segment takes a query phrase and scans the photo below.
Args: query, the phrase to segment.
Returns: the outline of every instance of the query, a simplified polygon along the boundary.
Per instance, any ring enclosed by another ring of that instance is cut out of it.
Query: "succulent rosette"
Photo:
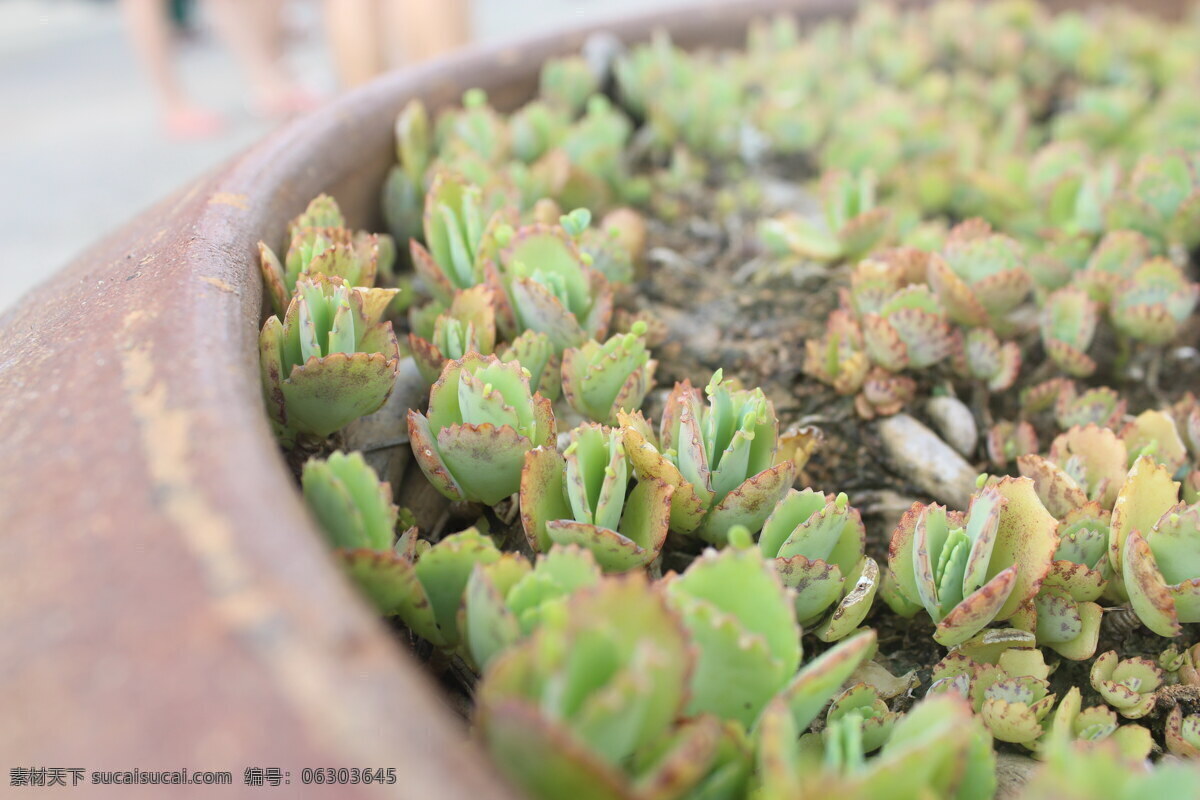
[[[922,606],[938,625],[933,639],[947,646],[964,643],[991,622],[1010,619],[1037,594],[1057,545],[1056,522],[1038,499],[1028,478],[1004,478],[976,493],[966,516],[941,507],[916,504],[907,512],[893,534],[889,551],[889,567],[896,579],[896,587],[909,603]]]
[[[1115,428],[1125,415],[1127,407],[1127,400],[1110,387],[1093,387],[1080,392],[1073,382],[1068,381],[1061,385],[1053,404],[1055,420],[1059,427],[1065,430],[1077,426],[1086,426],[1090,424],[1102,427]]]
[[[347,229],[338,205],[332,197],[322,194],[312,200],[304,212],[288,223],[289,244],[283,263],[265,242],[259,242],[260,263],[267,294],[277,315],[284,315],[299,276],[318,273],[340,278],[349,286],[374,287],[378,272],[390,272],[395,256],[395,245],[391,237]]]
[[[855,397],[854,403],[856,412],[861,418],[869,420],[879,416],[889,416],[900,412],[916,395],[916,382],[909,376],[892,373],[881,367],[875,367],[867,375],[863,383],[861,392]]]
[[[636,425],[628,415],[621,417],[625,450],[639,477],[660,479],[675,487],[672,503],[671,528],[681,533],[695,533],[708,541],[723,544],[730,526],[743,525],[753,532],[759,530],[772,509],[792,485],[797,468],[791,457],[777,462],[779,436],[777,420],[772,405],[760,389],[746,390],[733,381],[725,381],[719,369],[705,389],[709,403],[704,404],[700,393],[686,381],[677,384],[669,396],[661,419],[659,441],[655,443],[645,422]]]
[[[861,319],[865,349],[873,363],[895,373],[907,368],[921,369],[939,362],[953,351],[954,341],[943,308],[927,286],[911,285],[901,289],[881,305],[878,311],[864,314]]]
[[[856,683],[836,697],[831,704],[826,716],[827,726],[852,715],[857,715],[861,720],[861,737],[863,753],[874,752],[886,743],[897,721],[903,716],[890,710],[876,688],[864,683]]]
[[[1149,455],[1159,464],[1163,465],[1174,476],[1188,463],[1188,448],[1180,434],[1180,429],[1171,412],[1148,409],[1140,414],[1121,428],[1119,436],[1128,453],[1130,464],[1142,455]]]
[[[476,564],[468,582],[458,625],[472,660],[482,669],[504,650],[532,633],[546,615],[559,613],[574,591],[599,584],[602,573],[591,553],[582,547],[553,547],[532,565],[518,553],[503,553],[498,560]]]
[[[822,217],[817,219],[791,214],[765,221],[760,226],[760,236],[769,249],[779,254],[791,253],[818,261],[855,261],[866,256],[888,236],[892,222],[890,210],[875,205],[876,177],[871,171],[864,171],[856,175],[841,171],[832,171],[823,176],[820,188]]]
[[[572,236],[560,226],[536,224],[518,229],[494,258],[487,261],[485,268],[489,284],[496,292],[500,327],[507,335],[514,336],[528,330],[546,333],[557,352],[581,345],[590,338],[602,338],[607,330],[612,313],[612,290],[603,275],[587,266],[584,258]]]
[[[827,319],[825,335],[819,339],[811,338],[805,341],[805,360],[803,369],[806,374],[834,388],[839,394],[853,395],[861,388],[870,367],[870,363],[865,352],[861,329],[851,314],[844,310],[834,310]]]
[[[497,766],[530,796],[549,799],[574,796],[609,799],[632,798],[672,800],[692,792],[702,793],[709,782],[738,793],[749,772],[749,749],[743,736],[712,715],[684,717],[694,660],[685,628],[667,606],[662,593],[641,576],[632,573],[576,592],[565,604],[564,613],[547,615],[531,637],[494,658],[477,690],[476,725]]]
[[[1120,285],[1112,300],[1110,312],[1115,327],[1121,334],[1150,345],[1164,345],[1176,338],[1183,323],[1195,308],[1200,292],[1200,285],[1190,281],[1179,267],[1165,258],[1157,258],[1140,265],[1130,278]]]
[[[623,571],[646,565],[659,555],[668,531],[674,487],[664,481],[646,476],[629,488],[632,477],[620,431],[585,423],[570,432],[570,443],[562,455],[551,447],[538,447],[527,452],[520,482],[521,521],[531,548],[545,553],[553,544],[574,544],[587,548],[606,571]]]
[[[1087,260],[1085,268],[1075,276],[1075,283],[1084,288],[1092,299],[1107,308],[1121,284],[1131,278],[1137,269],[1151,258],[1152,244],[1141,232],[1130,230],[1114,230],[1107,233]]]
[[[759,547],[765,557],[771,559],[784,584],[795,591],[794,602],[799,622],[805,628],[816,626],[817,637],[825,641],[835,641],[854,631],[870,610],[880,580],[879,569],[875,561],[864,554],[865,531],[859,511],[849,506],[845,493],[835,497],[806,489],[801,492],[792,490],[777,504],[764,524],[759,539]]]
[[[416,271],[434,297],[444,303],[450,303],[456,290],[467,289],[484,282],[484,261],[493,255],[505,233],[503,213],[488,214],[482,189],[446,170],[436,172],[425,198],[423,221],[425,245],[412,239],[410,246],[412,260]]]
[[[1097,306],[1084,290],[1077,287],[1067,287],[1055,291],[1047,297],[1042,309],[1041,334],[1043,346],[1048,356],[1065,372],[1075,377],[1086,377],[1096,370],[1095,361],[1085,353],[1091,344],[1099,317]]]
[[[365,548],[337,551],[338,555],[351,577],[384,614],[396,616],[417,635],[446,652],[456,652],[463,644],[459,621],[459,611],[469,579],[477,565],[494,563],[503,557],[490,538],[473,528],[444,537],[435,546],[418,539],[415,527],[402,535],[393,549],[378,550]]]
[[[451,500],[480,502],[493,505],[518,491],[526,452],[538,446],[552,446],[556,436],[555,422],[549,400],[530,391],[529,379],[518,362],[502,362],[496,357],[469,353],[462,358],[449,362],[431,389],[428,416],[412,409],[408,414],[409,435],[417,463],[436,489]]]
[[[1042,721],[1053,707],[1056,695],[1049,693],[1049,684],[1046,680],[1030,676],[1000,677],[989,683],[981,683],[976,686],[978,712],[993,736],[1001,741],[1030,745],[1043,734]]]
[[[414,361],[423,378],[430,384],[436,381],[447,361],[461,358],[469,352],[491,354],[496,344],[495,314],[492,291],[481,285],[455,292],[449,307],[434,315],[440,304],[434,303],[430,308],[410,314],[413,330],[408,339]]]
[[[1020,346],[1015,342],[1002,342],[993,331],[987,328],[971,328],[956,338],[953,355],[955,368],[961,374],[983,383],[989,391],[1002,392],[1012,386],[1018,375],[1022,361]]]
[[[1108,205],[1106,222],[1109,229],[1132,229],[1146,234],[1160,247],[1178,245],[1189,249],[1200,242],[1200,185],[1197,179],[1195,157],[1184,153],[1146,154],[1139,159],[1125,186],[1119,189]]]
[[[388,483],[381,482],[360,453],[335,451],[325,459],[310,458],[302,469],[301,482],[306,503],[335,548],[385,550],[392,546],[399,511],[392,501],[392,492]]]
[[[807,738],[798,736],[804,727],[796,724],[783,704],[773,704],[760,724],[758,758],[759,795],[766,800],[786,800],[799,797],[881,797],[911,800],[927,796],[952,797],[961,800],[988,800],[996,791],[996,763],[989,734],[964,700],[951,696],[924,699],[893,723],[891,732],[877,756],[867,760],[865,742],[869,720],[856,712],[839,718],[819,748],[804,747]]]
[[[1033,282],[1025,266],[1026,257],[1019,243],[1009,237],[992,232],[991,226],[978,218],[960,224],[950,231],[940,258],[931,259],[928,268],[929,281],[951,321],[967,327],[989,327],[1002,334],[1008,331],[1007,315],[1027,297]]]
[[[1179,636],[1182,632],[1181,623],[1200,622],[1200,505],[1178,505],[1167,511],[1151,528],[1131,530],[1125,540],[1122,561],[1122,571],[1125,589],[1135,613],[1147,627],[1162,636]]]
[[[1083,743],[1087,745],[1103,742],[1115,744],[1121,753],[1128,758],[1141,760],[1147,758],[1153,746],[1153,740],[1148,729],[1135,724],[1120,725],[1116,713],[1104,706],[1095,706],[1083,709],[1079,687],[1071,687],[1052,714],[1043,721],[1047,740],[1059,737],[1068,741]],[[1043,745],[1043,740],[1038,740],[1039,747]]]
[[[1003,468],[1021,456],[1038,453],[1038,440],[1036,430],[1027,420],[1010,421],[1002,420],[993,425],[988,432],[986,442],[989,461],[996,467]]]
[[[1058,544],[1050,569],[1034,602],[1035,628],[1038,644],[1049,647],[1065,657],[1074,660],[1088,659],[1094,654],[1099,638],[1102,609],[1096,602],[1106,589],[1112,572],[1107,553],[1109,536],[1109,515],[1094,501],[1068,512],[1058,525]]]
[[[578,347],[567,348],[562,354],[562,393],[568,404],[582,415],[596,422],[608,425],[616,424],[618,412],[623,410],[632,412],[640,408],[647,392],[652,388],[657,361],[651,359],[645,343],[646,323],[637,320],[629,333],[615,334],[603,343],[590,339]]]
[[[1171,753],[1182,758],[1200,759],[1200,714],[1189,714],[1185,716],[1181,706],[1177,705],[1168,713],[1164,734],[1167,750]]]
[[[1037,494],[1051,514],[1060,518],[1094,500],[1102,509],[1111,509],[1125,479],[1127,459],[1125,444],[1111,429],[1090,424],[1076,425],[1054,439],[1047,455],[1027,454],[1017,459],[1020,474],[1033,480]]]
[[[268,318],[260,334],[260,362],[264,392],[271,419],[286,430],[317,437],[326,437],[358,418],[381,408],[394,385],[399,363],[399,347],[390,322],[380,320],[397,292],[393,289],[368,289],[347,286],[340,278],[317,275],[300,279],[282,322],[276,315]]]
[[[1155,703],[1155,692],[1162,682],[1162,671],[1153,661],[1143,658],[1120,659],[1115,651],[1108,651],[1097,658],[1093,664],[1090,674],[1091,685],[1104,699],[1111,706],[1125,718],[1136,719],[1146,716],[1153,710]]]
[[[547,334],[531,330],[526,330],[510,342],[500,357],[502,361],[517,361],[528,371],[531,385],[539,394],[555,402],[562,393],[561,358]]]

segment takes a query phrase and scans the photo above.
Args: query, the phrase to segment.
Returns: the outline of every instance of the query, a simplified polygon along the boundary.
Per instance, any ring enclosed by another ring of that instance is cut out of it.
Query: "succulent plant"
[[[1185,796],[1195,788],[1195,769],[1179,765],[1161,763],[1152,767],[1144,759],[1131,758],[1123,753],[1121,743],[1114,741],[1088,742],[1072,741],[1066,734],[1049,738],[1043,749],[1046,764],[1032,774],[1022,790],[1023,796],[1032,800],[1089,800],[1094,797],[1109,800],[1134,800],[1145,797],[1166,797]]]
[[[588,338],[601,338],[608,328],[612,311],[612,292],[604,276],[589,268],[573,239],[563,228],[535,224],[519,229],[486,265],[488,283],[497,294],[499,322],[502,330],[511,337],[528,330],[546,333],[558,354],[567,348],[581,346]]]
[[[888,234],[891,221],[890,210],[876,206],[876,176],[868,170],[856,175],[834,170],[823,176],[820,188],[822,219],[816,220],[793,214],[765,221],[760,226],[760,236],[769,250],[779,254],[791,253],[818,261],[855,261],[869,254]]]
[[[1004,235],[993,233],[990,225],[978,218],[960,224],[950,231],[940,258],[931,260],[929,266],[929,281],[948,316],[954,322],[967,327],[985,326],[1003,334],[1011,327],[1007,320],[1007,314],[1027,297],[1032,282],[1025,265],[1026,257],[1018,242]]]
[[[975,494],[966,517],[936,505],[926,507],[915,503],[894,531],[889,551],[889,566],[896,579],[897,587],[910,603],[920,603],[937,624],[934,640],[946,645],[962,644],[991,622],[1009,619],[1036,594],[1049,568],[1056,545],[1055,520],[1042,506],[1029,479],[1004,478]]]
[[[861,392],[855,397],[855,410],[860,417],[867,420],[880,416],[889,416],[900,412],[916,395],[916,382],[908,376],[894,374],[881,367],[875,367],[867,375],[863,383]]]
[[[1065,430],[1077,426],[1086,426],[1090,424],[1112,428],[1124,417],[1128,402],[1118,393],[1109,387],[1094,387],[1079,393],[1073,382],[1063,384],[1054,402],[1054,417],[1059,427]]]
[[[1143,658],[1120,659],[1115,651],[1108,651],[1097,658],[1093,664],[1090,674],[1091,685],[1104,699],[1111,706],[1125,718],[1136,719],[1146,716],[1154,707],[1156,690],[1162,682],[1162,671],[1153,661]]]
[[[363,415],[376,411],[386,401],[395,381],[399,360],[398,345],[390,322],[380,320],[397,290],[348,287],[341,279],[317,274],[297,281],[296,291],[281,322],[277,315],[268,318],[260,334],[260,360],[264,394],[272,420],[287,430],[324,438]]]
[[[1017,378],[1021,364],[1021,350],[1016,342],[1002,342],[993,331],[987,328],[973,328],[961,333],[956,340],[953,354],[955,367],[958,372],[985,385],[989,391],[999,392],[1010,388]]]
[[[1049,684],[1045,680],[1027,676],[1000,678],[979,690],[979,714],[994,737],[999,740],[1021,744],[1031,744],[1042,735],[1041,721],[1053,707],[1056,696],[1049,693]]]
[[[765,557],[771,559],[784,584],[795,591],[794,602],[799,623],[805,628],[816,625],[818,637],[825,641],[837,640],[854,631],[870,609],[880,580],[878,564],[864,553],[865,531],[859,512],[849,506],[846,495],[827,496],[807,488],[802,493],[791,489],[775,507],[765,522],[759,540],[759,547]]]
[[[1163,154],[1148,154],[1141,157],[1125,185],[1119,188],[1107,207],[1106,224],[1111,229],[1131,229],[1144,233],[1160,246],[1177,245],[1189,249],[1200,242],[1196,231],[1200,229],[1200,201],[1197,197],[1197,182],[1194,157],[1180,153]]]
[[[457,650],[462,644],[458,615],[469,578],[477,565],[494,563],[503,557],[491,539],[474,528],[444,537],[434,546],[417,538],[416,529],[411,529],[398,539],[394,550],[353,549],[337,552],[348,573],[384,614],[398,616],[414,633],[447,653]]]
[[[1058,740],[1085,743],[1109,742],[1115,744],[1121,754],[1130,759],[1142,760],[1148,757],[1153,744],[1149,730],[1139,725],[1120,725],[1114,712],[1103,706],[1094,706],[1082,710],[1081,694],[1078,687],[1072,687],[1061,700],[1053,714],[1044,720],[1047,741]]]
[[[1019,420],[1015,422],[1007,421],[999,421],[988,430],[986,441],[989,461],[995,466],[1002,468],[1023,456],[1038,453],[1038,440],[1036,430],[1028,421]]]
[[[1017,458],[1020,474],[1033,480],[1037,494],[1051,514],[1060,518],[1094,500],[1103,509],[1111,509],[1125,480],[1126,448],[1121,439],[1108,428],[1089,423],[1072,427],[1053,441],[1047,456],[1029,454]]]
[[[1066,287],[1053,292],[1046,300],[1042,310],[1042,322],[1041,326],[1042,342],[1047,354],[1064,372],[1075,377],[1085,377],[1093,373],[1096,367],[1095,361],[1087,355],[1099,317],[1095,302],[1079,287]]]
[[[623,571],[646,565],[658,556],[667,535],[674,487],[661,480],[645,476],[629,489],[631,474],[620,432],[586,423],[570,432],[570,443],[562,455],[550,447],[538,447],[526,453],[520,488],[521,518],[529,544],[536,551],[546,552],[553,543],[578,545],[590,550],[598,563],[607,571]]]
[[[864,314],[861,319],[865,349],[872,362],[890,371],[897,372],[907,368],[925,368],[940,361],[952,352],[954,341],[944,311],[927,287],[920,285],[912,285],[902,289],[881,305],[878,311]]]
[[[1200,285],[1189,281],[1181,269],[1165,258],[1155,258],[1139,266],[1130,277],[1120,285],[1113,298],[1110,311],[1114,325],[1119,332],[1132,339],[1152,345],[1164,345],[1176,337],[1183,322],[1193,310],[1200,295]]]
[[[381,551],[392,547],[399,511],[392,501],[391,489],[388,483],[380,482],[375,472],[366,463],[361,453],[335,451],[325,459],[311,458],[304,464],[301,480],[306,503],[335,548],[360,548]]]
[[[487,214],[482,189],[447,171],[436,173],[425,197],[423,221],[425,245],[412,239],[410,248],[414,267],[429,291],[441,302],[450,303],[456,290],[467,289],[484,282],[484,262],[493,256],[505,234],[503,213]]]
[[[1068,659],[1083,660],[1093,656],[1098,642],[1102,612],[1096,601],[1106,589],[1112,573],[1107,554],[1109,534],[1108,515],[1093,501],[1068,511],[1058,524],[1058,545],[1050,569],[1034,602],[1035,628],[1038,644],[1050,647]]]
[[[264,242],[259,241],[260,265],[267,294],[276,315],[284,315],[299,277],[317,274],[340,278],[349,286],[374,287],[377,273],[390,271],[395,255],[395,245],[388,236],[348,230],[336,201],[328,195],[320,195],[311,201],[305,211],[288,224],[289,246],[282,263],[273,250]]]
[[[709,542],[722,544],[730,527],[741,524],[756,532],[794,481],[797,467],[789,457],[777,463],[778,423],[771,404],[760,389],[746,390],[733,381],[725,381],[719,369],[705,389],[709,404],[702,404],[701,394],[687,381],[677,384],[668,397],[662,417],[658,443],[624,417],[622,427],[626,452],[640,478],[656,478],[676,487],[672,501],[671,528],[682,533],[694,532]]]
[[[657,362],[650,358],[645,341],[646,323],[637,321],[629,333],[615,334],[602,344],[590,339],[580,346],[566,349],[562,356],[562,384],[563,396],[571,407],[587,418],[605,424],[616,424],[618,411],[637,411],[652,385]]]
[[[700,786],[742,755],[727,756],[721,742],[727,735],[719,719],[709,715],[684,719],[691,665],[687,633],[667,607],[662,594],[639,575],[630,575],[575,592],[559,613],[545,615],[533,635],[493,660],[477,692],[476,725],[497,766],[532,797],[554,798],[579,794],[595,797],[679,797]]]
[[[544,397],[552,401],[557,400],[562,392],[561,359],[547,334],[531,330],[526,330],[511,341],[500,357],[502,361],[517,361],[528,372],[531,386]]]
[[[1200,714],[1191,714],[1184,716],[1182,706],[1176,705],[1169,713],[1167,718],[1164,735],[1167,748],[1169,752],[1182,758],[1200,758]]]
[[[865,353],[861,329],[851,314],[844,310],[834,310],[827,319],[825,336],[820,339],[810,338],[805,343],[806,353],[804,365],[804,373],[831,386],[840,394],[853,395],[861,389],[871,365]]]
[[[556,546],[539,556],[532,566],[519,554],[503,553],[498,560],[476,564],[467,583],[458,625],[472,660],[483,670],[499,654],[533,632],[545,617],[560,614],[571,595],[577,590],[598,585],[602,572],[589,551],[575,546]]]
[[[1148,455],[1174,475],[1188,462],[1188,452],[1187,447],[1180,435],[1179,428],[1169,412],[1149,409],[1140,414],[1121,428],[1119,436],[1127,451],[1130,465],[1143,455]]]
[[[834,698],[826,715],[827,727],[852,714],[857,715],[861,720],[861,739],[863,753],[870,753],[880,748],[888,739],[897,721],[903,716],[890,710],[875,688],[865,683],[857,683]]]
[[[1075,275],[1075,283],[1085,289],[1092,299],[1107,308],[1123,283],[1129,279],[1140,266],[1151,258],[1152,244],[1141,232],[1130,230],[1114,230],[1106,233],[1088,259],[1084,269]]]
[[[1135,613],[1147,627],[1162,636],[1177,636],[1182,632],[1181,623],[1200,622],[1200,505],[1179,505],[1171,508],[1149,529],[1131,526],[1125,539],[1121,562],[1125,588]]]
[[[964,700],[953,697],[938,697],[924,700],[893,724],[891,735],[876,757],[866,760],[862,740],[863,719],[856,714],[843,717],[834,728],[838,735],[828,737],[819,752],[797,747],[797,733],[804,727],[796,724],[782,704],[773,705],[761,722],[758,761],[761,797],[771,800],[808,796],[885,797],[894,800],[912,800],[931,795],[962,800],[983,800],[994,795],[996,788],[996,766],[989,736]]]
[[[517,362],[502,362],[496,357],[469,353],[461,359],[448,362],[431,389],[428,416],[412,409],[408,414],[408,430],[417,464],[437,490],[452,500],[473,501],[493,505],[518,491],[526,452],[538,446],[552,446],[557,435],[550,401],[530,391],[529,379]]]
[[[599,89],[599,81],[586,59],[580,56],[549,59],[543,64],[539,81],[539,94],[549,102],[557,103],[573,115],[582,111],[590,95]]]
[[[492,291],[483,285],[456,291],[449,306],[435,316],[431,313],[439,310],[439,304],[431,304],[431,308],[410,315],[413,329],[408,338],[410,349],[417,367],[424,379],[431,384],[436,381],[447,361],[461,358],[469,352],[492,354],[496,341],[495,314]]]

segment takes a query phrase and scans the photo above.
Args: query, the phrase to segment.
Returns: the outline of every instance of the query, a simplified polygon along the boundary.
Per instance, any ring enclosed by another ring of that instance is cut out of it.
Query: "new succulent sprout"
[[[657,478],[675,487],[672,503],[671,528],[684,533],[693,532],[710,542],[722,544],[730,527],[741,524],[756,532],[794,481],[797,466],[790,457],[777,464],[778,423],[772,406],[760,389],[748,390],[724,378],[721,370],[716,371],[705,390],[709,402],[703,403],[700,392],[687,381],[675,385],[663,412],[657,446],[646,431],[623,420],[622,427],[626,452],[639,476]]]
[[[993,331],[987,328],[973,328],[961,333],[955,342],[954,363],[958,372],[984,384],[988,390],[997,392],[1006,390],[1016,381],[1021,365],[1021,349],[1015,342],[1002,342]]]
[[[990,225],[975,218],[957,226],[949,233],[941,258],[931,260],[929,267],[929,280],[950,319],[959,324],[969,327],[985,325],[999,331],[1008,330],[1007,314],[1028,295],[1031,285],[1031,279],[1025,267],[1025,255],[1019,243],[1009,237],[992,232]]]
[[[491,355],[496,343],[496,331],[494,301],[491,290],[482,285],[456,291],[449,307],[439,311],[439,305],[435,303],[428,308],[410,314],[413,330],[408,337],[409,346],[415,363],[423,378],[429,383],[436,381],[447,361],[461,358],[469,352]]]
[[[1058,524],[1058,544],[1050,569],[1034,602],[1035,628],[1038,643],[1049,647],[1065,657],[1075,660],[1088,659],[1094,654],[1099,638],[1102,610],[1097,601],[1106,589],[1112,573],[1111,565],[1108,559],[1109,517],[1097,502],[1093,501],[1068,511]]]
[[[602,337],[607,330],[612,312],[612,293],[607,281],[601,274],[589,268],[571,235],[563,227],[537,224],[518,229],[499,251],[495,260],[488,260],[486,267],[489,285],[496,291],[500,328],[511,336],[530,330],[546,334],[558,354],[567,348],[581,345],[590,338]]]
[[[284,314],[299,277],[319,274],[341,278],[348,286],[374,287],[379,272],[389,273],[395,256],[395,245],[389,236],[348,230],[336,201],[328,195],[320,195],[312,200],[304,212],[288,224],[289,245],[283,263],[265,242],[259,242],[260,264],[268,296],[277,315]]]
[[[1094,360],[1087,355],[1098,321],[1098,314],[1095,302],[1079,287],[1067,287],[1056,291],[1047,298],[1042,313],[1042,341],[1047,353],[1063,371],[1075,377],[1085,377],[1094,372],[1096,365]]]
[[[647,392],[654,386],[654,370],[658,365],[646,348],[646,323],[638,320],[629,333],[616,333],[603,343],[590,339],[578,347],[570,347],[562,352],[562,389],[568,405],[590,420],[608,425],[616,425],[618,412],[640,409]]]
[[[1120,725],[1116,714],[1105,706],[1093,706],[1083,710],[1079,687],[1072,687],[1059,703],[1051,716],[1044,719],[1043,724],[1046,732],[1039,744],[1059,738],[1070,741],[1085,743],[1109,742],[1116,745],[1122,754],[1131,759],[1146,759],[1154,743],[1148,728],[1133,724]]]
[[[555,543],[579,545],[590,551],[604,570],[622,571],[645,565],[657,557],[667,536],[674,486],[647,475],[630,488],[632,477],[620,431],[586,423],[570,432],[570,443],[561,455],[551,447],[540,447],[527,452],[521,478],[520,497],[522,523],[531,548],[544,553]]]
[[[1036,594],[1049,568],[1056,544],[1056,523],[1038,499],[1029,479],[1004,478],[976,493],[966,515],[936,506],[913,505],[893,534],[889,552],[889,568],[895,576],[898,590],[912,603],[919,603],[937,624],[935,640],[946,645],[961,644],[992,622],[1009,619]]]
[[[445,303],[450,303],[456,290],[467,289],[484,282],[484,261],[493,255],[502,240],[511,232],[504,229],[503,213],[488,214],[482,189],[447,171],[436,173],[426,195],[423,220],[425,245],[411,239],[411,257],[416,271],[435,298]]]
[[[535,391],[552,401],[558,400],[562,390],[561,367],[561,358],[550,338],[546,333],[530,330],[526,330],[511,341],[500,355],[502,361],[517,361],[528,372],[531,386]]]
[[[393,501],[389,483],[381,482],[361,454],[336,451],[326,459],[312,458],[304,464],[301,481],[306,504],[325,531],[334,547],[354,549],[361,548],[380,551],[390,548],[395,538],[395,528],[399,513]]]
[[[576,795],[650,797],[679,797],[691,790],[701,791],[706,779],[719,773],[724,761],[745,759],[744,748],[734,746],[732,755],[721,746],[726,734],[719,719],[710,715],[684,717],[693,656],[685,629],[667,607],[662,592],[643,577],[631,574],[576,593],[558,614],[546,615],[532,636],[495,659],[477,690],[476,723],[499,768],[533,797],[552,798]]]
[[[808,339],[805,343],[804,373],[831,386],[840,394],[853,395],[862,387],[870,368],[870,363],[865,352],[861,329],[851,314],[844,310],[835,310],[827,319],[825,337]]]
[[[802,492],[791,490],[775,507],[765,522],[759,538],[759,548],[772,562],[784,584],[795,591],[794,602],[799,622],[805,629],[815,625],[818,637],[828,642],[839,639],[854,631],[869,611],[879,584],[879,568],[875,561],[864,554],[865,530],[859,512],[849,506],[846,495],[827,496],[807,488]]]
[[[549,400],[530,391],[529,379],[518,362],[501,362],[497,357],[469,353],[461,359],[449,362],[431,389],[428,415],[410,409],[408,416],[409,435],[418,465],[437,490],[452,500],[473,501],[493,505],[518,491],[526,452],[536,447],[553,445],[557,431]]]
[[[539,556],[532,566],[521,554],[505,553],[497,560],[476,564],[467,584],[459,624],[471,658],[482,669],[507,648],[533,632],[545,616],[562,613],[562,608],[575,591],[599,584],[602,572],[589,551],[575,546],[556,547]]]
[[[1101,694],[1105,701],[1125,718],[1136,719],[1146,716],[1154,707],[1156,690],[1162,683],[1162,671],[1152,660],[1141,658],[1120,659],[1115,651],[1108,651],[1097,658],[1092,666],[1090,677],[1092,687]]]
[[[828,173],[821,179],[820,190],[823,216],[817,220],[794,214],[764,221],[760,226],[760,236],[769,249],[778,253],[790,253],[820,261],[855,261],[865,256],[887,236],[891,222],[891,209],[876,206],[876,176],[869,170],[856,175],[838,171]]]
[[[397,291],[393,289],[366,289],[347,286],[340,278],[316,275],[300,280],[282,321],[276,315],[268,318],[260,334],[260,360],[264,392],[271,419],[285,430],[323,438],[383,405],[395,382],[399,360],[399,347],[390,322],[380,320]]]

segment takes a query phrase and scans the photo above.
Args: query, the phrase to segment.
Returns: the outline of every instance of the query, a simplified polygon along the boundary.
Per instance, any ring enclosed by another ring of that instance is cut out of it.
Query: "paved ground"
[[[255,118],[245,109],[241,78],[227,52],[205,35],[186,45],[180,53],[181,74],[198,99],[227,114],[232,124],[226,135],[210,141],[186,143],[170,141],[159,132],[151,96],[126,43],[115,3],[110,0],[0,0],[0,107],[6,111],[0,130],[0,217],[5,223],[0,239],[0,310],[93,242],[169,192],[241,150],[270,129],[270,123]],[[500,40],[569,23],[601,18],[627,11],[674,4],[676,0],[477,0],[472,11],[477,35],[484,40]],[[333,89],[333,82],[319,27],[318,4],[310,0],[293,0],[292,13],[299,35],[290,56],[305,81],[318,88]]]

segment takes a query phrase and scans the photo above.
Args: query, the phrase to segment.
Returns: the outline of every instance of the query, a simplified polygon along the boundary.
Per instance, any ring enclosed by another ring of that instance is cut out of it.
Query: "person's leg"
[[[313,105],[313,98],[296,85],[285,68],[282,57],[282,4],[277,0],[209,0],[214,25],[218,32],[240,63],[250,80],[256,108],[262,113],[269,115],[287,114]]]
[[[339,80],[345,88],[363,83],[381,72],[385,64],[380,0],[327,0],[324,4],[324,22],[329,35],[329,42]]]
[[[166,128],[170,134],[187,138],[213,135],[221,129],[223,123],[220,116],[195,105],[188,99],[172,63],[172,33],[165,0],[121,0],[121,7],[133,47],[142,63],[163,111]]]
[[[468,0],[388,0],[388,27],[398,32],[405,62],[414,63],[432,58],[467,44],[470,39],[469,13]]]

